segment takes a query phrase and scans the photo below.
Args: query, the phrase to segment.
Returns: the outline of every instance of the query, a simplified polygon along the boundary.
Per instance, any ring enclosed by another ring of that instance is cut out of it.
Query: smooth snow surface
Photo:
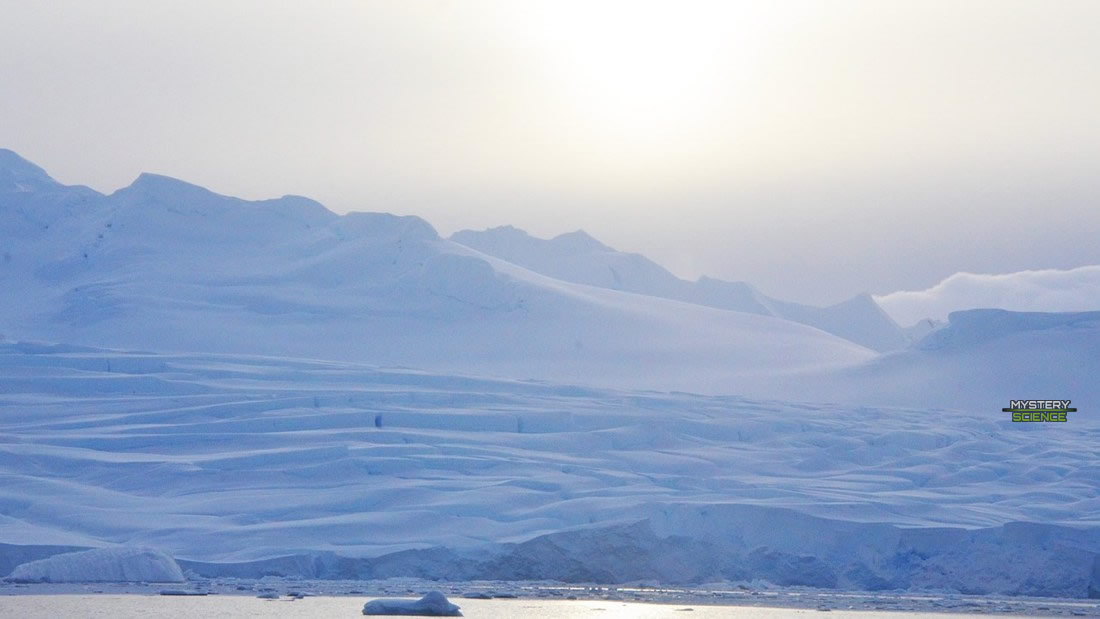
[[[1062,313],[1022,313],[999,310],[970,310],[952,313],[947,324],[932,331],[907,350],[883,356],[857,367],[822,373],[803,382],[802,389],[820,399],[855,401],[876,405],[905,403],[939,408],[995,411],[1007,406],[1010,399],[1071,399],[1081,412],[1072,418],[1073,427],[1092,423],[1100,404],[1100,312]],[[1066,394],[1042,396],[1035,394]]]
[[[825,309],[770,298],[745,282],[730,282],[704,277],[695,282],[685,281],[643,256],[616,251],[581,231],[562,235],[548,240],[538,239],[510,225],[482,231],[463,230],[450,237],[453,241],[544,275],[565,281],[677,300],[710,307],[781,318],[812,326],[874,350],[885,351],[902,349],[910,341],[905,332],[866,293]]]
[[[428,223],[418,218],[369,212],[337,216],[312,200],[291,196],[255,203],[228,197],[167,177],[143,173],[133,184],[106,197],[86,189],[60,186],[30,163],[8,163],[12,175],[36,181],[0,186],[0,287],[13,302],[0,304],[0,333],[10,339],[60,342],[126,349],[261,354],[331,359],[420,368],[438,372],[541,379],[603,387],[778,395],[797,382],[795,372],[859,364],[875,357],[868,349],[815,328],[778,318],[560,281],[440,238]]]
[[[147,548],[111,547],[56,555],[17,566],[7,578],[19,582],[74,583],[86,582],[182,582],[186,580],[178,565],[171,557],[159,551]]]
[[[418,600],[390,599],[378,599],[367,602],[364,606],[362,613],[366,615],[404,615],[427,616],[462,616],[459,606],[452,603],[441,593],[437,591],[431,591]]]

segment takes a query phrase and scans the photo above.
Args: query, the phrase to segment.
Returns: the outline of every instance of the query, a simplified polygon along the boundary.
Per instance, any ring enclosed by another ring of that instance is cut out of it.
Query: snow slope
[[[715,554],[691,552],[681,580],[721,577],[723,565],[759,565],[727,576],[801,582],[810,569],[835,575],[819,582],[871,587],[878,578],[928,587],[959,586],[967,569],[1019,555],[1017,571],[1000,575],[1001,590],[1012,589],[1056,563],[1074,571],[1077,587],[1100,549],[1100,469],[1094,454],[1100,430],[1094,415],[1082,414],[1069,424],[1016,426],[997,410],[954,411],[783,403],[734,397],[618,391],[382,369],[346,363],[241,356],[126,353],[69,347],[7,344],[0,346],[0,540],[96,546],[107,544],[155,546],[186,560],[243,562],[306,553],[298,569],[332,577],[358,568],[319,556],[372,557],[439,546],[449,553],[392,556],[361,574],[514,577],[537,575],[540,563],[559,577],[674,577],[676,566],[659,567],[666,548],[728,537],[728,562],[713,563]],[[594,559],[583,532],[644,522],[649,524],[614,537],[623,563],[613,571],[575,571]],[[949,554],[961,538],[989,549],[978,558]],[[872,571],[844,577],[851,564],[863,562]],[[468,550],[484,562],[458,569]],[[1035,529],[997,528],[1015,522],[1035,522]],[[875,541],[845,550],[847,538]],[[790,520],[779,537],[774,523]],[[647,563],[629,567],[643,553]]]
[[[519,264],[442,238],[422,219],[367,212],[338,216],[302,197],[248,203],[170,178],[146,174],[112,196],[58,184],[40,169],[3,150],[0,184],[0,472],[0,565],[11,566],[52,551],[3,545],[156,546],[209,573],[324,575],[707,581],[764,579],[778,584],[1084,595],[1097,581],[1100,471],[1096,459],[1100,321],[1097,314],[1021,314],[989,310],[959,313],[908,349],[880,356],[841,337],[872,337],[882,311],[866,296],[826,309],[779,303],[742,284],[706,280],[676,283],[644,259],[628,259],[580,233],[555,242],[551,257],[578,256],[573,272]],[[1012,424],[1000,408],[1019,398],[1071,399],[1080,410],[1067,424]],[[614,263],[618,280],[567,281],[595,271],[591,256]]]
[[[12,338],[155,350],[251,353],[339,359],[453,372],[565,381],[608,387],[637,387],[715,392],[780,390],[791,372],[858,363],[874,357],[871,351],[812,328],[782,320],[564,282],[483,255],[440,237],[423,219],[376,213],[333,214],[309,199],[291,196],[255,203],[231,198],[167,177],[144,173],[130,186],[108,196],[55,184],[30,164],[15,162],[12,174],[39,180],[0,195],[0,230],[6,230],[6,262],[0,263],[0,283],[13,301],[0,305],[0,333]]]
[[[1100,309],[1100,265],[1089,265],[1065,270],[1055,269],[1030,270],[1001,274],[956,273],[926,290],[893,292],[876,298],[877,302],[900,323],[909,325],[923,319],[944,320],[951,312],[971,309],[994,308],[1025,312],[1076,312]]]
[[[61,554],[18,565],[7,578],[19,582],[77,583],[84,582],[182,582],[186,580],[180,568],[172,558],[156,550],[145,548],[113,547]]]
[[[662,267],[641,255],[619,252],[605,245],[581,230],[561,235],[551,239],[538,239],[511,225],[481,231],[465,230],[454,233],[449,239],[471,248],[556,279],[600,287],[681,300],[688,294],[691,284],[678,278]]]
[[[802,381],[803,394],[819,399],[858,401],[868,404],[892,404],[907,403],[946,408],[995,411],[1008,406],[1009,399],[1070,399],[1082,412],[1073,417],[1073,422],[1084,421],[1100,410],[1100,332],[1100,312],[1060,313],[1025,313],[987,309],[953,312],[945,326],[931,332],[909,349],[878,358],[857,367],[819,374]]]
[[[616,251],[581,231],[561,235],[550,240],[538,239],[510,225],[481,231],[462,230],[449,237],[454,241],[487,254],[560,280],[672,299],[723,309],[778,317],[809,325],[877,351],[897,350],[906,346],[910,341],[903,330],[885,313],[869,295],[859,295],[845,302],[823,308],[782,301],[768,297],[745,282],[730,282],[704,277],[695,282],[680,279],[662,267],[641,255]]]

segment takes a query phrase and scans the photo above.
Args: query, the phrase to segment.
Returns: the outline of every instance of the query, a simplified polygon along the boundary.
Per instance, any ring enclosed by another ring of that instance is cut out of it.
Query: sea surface
[[[0,617],[26,619],[104,618],[109,619],[176,619],[187,618],[226,619],[247,618],[326,619],[362,616],[362,608],[368,597],[309,597],[297,600],[287,599],[265,600],[250,596],[218,595],[189,597],[128,594],[51,594],[0,596]],[[673,618],[677,619],[730,617],[740,619],[773,619],[816,616],[829,619],[883,617],[899,619],[940,618],[959,618],[959,613],[870,611],[864,610],[831,610],[826,613],[820,610],[741,606],[687,605],[610,601],[495,599],[487,600],[451,599],[461,606],[464,617],[496,619],[529,617],[543,619]],[[981,616],[1030,616],[1023,614],[1006,614],[982,613]]]

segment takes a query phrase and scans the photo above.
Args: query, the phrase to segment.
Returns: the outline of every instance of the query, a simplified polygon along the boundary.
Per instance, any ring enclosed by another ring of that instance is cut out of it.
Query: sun
[[[717,2],[606,1],[538,4],[531,17],[543,47],[548,75],[567,110],[589,129],[628,147],[661,146],[695,135],[715,119],[715,114],[734,88],[756,69],[753,59],[760,38],[765,34],[760,24],[759,3]]]

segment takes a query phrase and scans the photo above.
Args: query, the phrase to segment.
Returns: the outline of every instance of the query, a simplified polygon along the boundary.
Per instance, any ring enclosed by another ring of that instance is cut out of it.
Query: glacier
[[[335,214],[305,197],[244,201],[164,176],[145,174],[112,195],[62,184],[9,150],[0,152],[0,486],[0,575],[61,574],[87,548],[99,559],[78,577],[123,570],[122,548],[155,548],[196,576],[557,580],[562,582],[755,583],[823,588],[1100,597],[1100,465],[1096,461],[1100,312],[1026,313],[977,308],[901,330],[867,294],[825,309],[772,300],[744,282],[682,281],[644,257],[616,251],[580,231],[544,241],[510,228],[442,236],[422,218],[376,213]],[[1019,398],[1071,399],[1080,410],[1065,424],[1012,424],[1000,408]]]
[[[56,554],[47,558],[20,564],[7,576],[7,580],[23,583],[39,582],[52,583],[123,582],[173,583],[186,581],[185,577],[174,559],[157,550],[146,548],[112,547],[76,552]]]
[[[738,580],[830,588],[929,590],[1085,597],[1099,585],[1093,575],[1100,552],[1100,470],[1094,455],[1100,427],[1086,416],[1069,425],[1016,427],[1001,413],[800,403],[739,397],[597,389],[536,381],[501,380],[326,361],[234,355],[137,353],[68,346],[9,343],[0,345],[0,437],[0,540],[91,546],[110,544],[154,546],[173,554],[183,568],[203,576],[259,577],[268,574],[317,578],[548,579],[572,582],[706,582]]]

